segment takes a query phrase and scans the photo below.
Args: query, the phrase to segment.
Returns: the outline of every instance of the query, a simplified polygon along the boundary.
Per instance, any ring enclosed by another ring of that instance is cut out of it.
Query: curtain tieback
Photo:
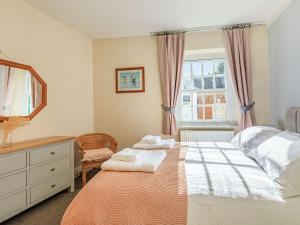
[[[249,111],[254,107],[255,103],[255,102],[250,103],[252,104],[241,106],[240,109],[242,113],[245,113]]]
[[[162,105],[161,106],[165,112],[169,112],[171,114],[175,114],[175,107],[169,107]]]

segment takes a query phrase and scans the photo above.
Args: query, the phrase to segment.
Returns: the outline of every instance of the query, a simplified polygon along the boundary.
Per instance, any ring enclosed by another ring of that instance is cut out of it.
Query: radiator
[[[180,133],[180,141],[183,142],[230,142],[234,135],[234,131],[228,130],[229,131],[211,130],[181,130]]]

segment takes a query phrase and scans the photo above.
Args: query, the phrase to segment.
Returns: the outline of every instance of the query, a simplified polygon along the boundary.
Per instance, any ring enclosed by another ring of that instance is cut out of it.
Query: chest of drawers
[[[70,192],[74,192],[74,148],[73,137],[48,137],[45,138],[16,143],[8,147],[0,147],[0,223],[9,218],[23,211],[61,191],[68,188]]]

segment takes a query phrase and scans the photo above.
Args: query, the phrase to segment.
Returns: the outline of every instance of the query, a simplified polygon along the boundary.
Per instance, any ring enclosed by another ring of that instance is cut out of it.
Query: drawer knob
[[[55,168],[53,168],[50,170],[51,172],[55,171]]]
[[[54,152],[50,152],[51,155],[54,155],[56,153]]]
[[[56,184],[52,184],[54,185],[51,185],[51,189],[52,188],[56,187]]]

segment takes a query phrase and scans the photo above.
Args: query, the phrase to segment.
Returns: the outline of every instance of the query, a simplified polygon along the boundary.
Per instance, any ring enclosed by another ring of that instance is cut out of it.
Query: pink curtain
[[[173,34],[168,34],[158,35],[158,42],[159,62],[161,82],[162,96],[163,106],[162,104],[163,114],[163,134],[168,135],[174,135],[177,131],[176,127],[175,110],[177,100],[181,81],[184,55],[185,33],[175,33]]]
[[[242,130],[253,125],[253,116],[251,110],[255,103],[251,101],[250,93],[251,77],[250,51],[250,50],[250,25],[238,25],[236,26],[224,28],[225,47],[229,65],[232,80],[235,91],[239,100],[241,115],[239,126],[240,130]]]

